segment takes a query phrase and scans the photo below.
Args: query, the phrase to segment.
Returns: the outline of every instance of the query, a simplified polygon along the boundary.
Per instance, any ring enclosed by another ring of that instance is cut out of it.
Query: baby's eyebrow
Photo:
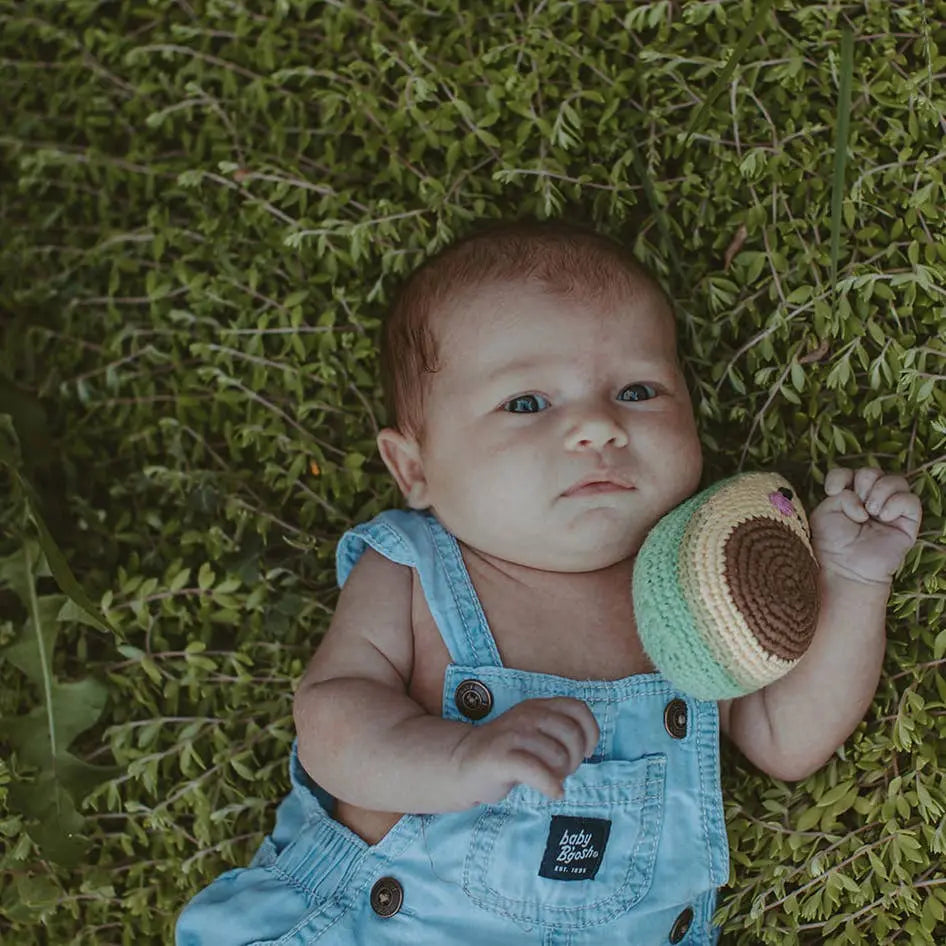
[[[560,366],[560,362],[552,361],[544,362],[538,361],[533,358],[524,358],[500,366],[486,376],[487,382],[494,382],[501,379],[506,376],[523,372],[527,370],[542,367],[546,368]]]
[[[570,362],[557,359],[539,360],[528,356],[500,366],[485,376],[486,382],[491,384],[499,381],[509,375],[515,375],[529,370],[533,371],[573,367]],[[667,363],[650,359],[636,359],[629,356],[625,361],[626,367],[624,371],[629,374],[661,374],[666,372]],[[641,380],[648,380],[643,375]]]

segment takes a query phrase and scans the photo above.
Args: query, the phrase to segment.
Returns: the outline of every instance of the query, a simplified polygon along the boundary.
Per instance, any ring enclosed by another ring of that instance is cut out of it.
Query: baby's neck
[[[576,593],[581,596],[620,586],[629,590],[634,561],[633,556],[605,568],[584,572],[564,572],[539,569],[506,560],[478,550],[460,542],[460,547],[464,561],[476,585],[478,578],[494,585],[505,586],[518,592],[541,595],[547,600],[563,597],[573,599]]]
[[[579,573],[546,571],[495,558],[461,545],[463,557],[502,661],[506,667],[578,679],[616,679],[653,670],[636,636],[631,589],[632,557],[600,570]]]

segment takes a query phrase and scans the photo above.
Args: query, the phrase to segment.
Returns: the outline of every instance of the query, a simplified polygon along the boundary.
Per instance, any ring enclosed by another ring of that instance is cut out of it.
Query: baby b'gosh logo
[[[557,880],[589,880],[594,878],[601,864],[611,827],[611,820],[562,816],[552,816],[550,828],[544,855],[539,871],[539,876]]]

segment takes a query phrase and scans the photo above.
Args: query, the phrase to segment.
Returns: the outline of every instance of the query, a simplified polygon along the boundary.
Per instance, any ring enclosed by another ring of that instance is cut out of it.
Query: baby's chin
[[[566,573],[578,573],[603,570],[633,558],[641,546],[646,532],[632,527],[616,534],[608,534],[606,530],[584,530],[584,534],[551,530],[546,534],[539,536],[526,547],[517,547],[507,542],[497,541],[490,550],[491,554],[518,565],[539,570]]]
[[[634,558],[642,543],[642,538],[604,546],[588,547],[562,545],[548,548],[538,559],[546,562],[545,569],[566,573],[577,573],[603,570]],[[537,564],[533,567],[543,567]]]
[[[634,558],[647,534],[660,517],[661,512],[633,506],[613,499],[597,504],[583,501],[555,507],[533,515],[508,510],[503,514],[493,509],[488,517],[482,512],[446,520],[434,510],[448,530],[464,545],[486,556],[527,568],[566,573],[578,573],[602,570]]]

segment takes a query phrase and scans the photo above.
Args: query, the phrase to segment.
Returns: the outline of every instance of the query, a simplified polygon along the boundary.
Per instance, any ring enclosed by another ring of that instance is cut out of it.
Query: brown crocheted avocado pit
[[[814,633],[818,612],[817,564],[801,539],[786,525],[766,516],[750,519],[738,525],[729,535],[724,548],[725,576],[734,604],[761,647],[768,653],[784,660],[795,661],[805,653]]]

